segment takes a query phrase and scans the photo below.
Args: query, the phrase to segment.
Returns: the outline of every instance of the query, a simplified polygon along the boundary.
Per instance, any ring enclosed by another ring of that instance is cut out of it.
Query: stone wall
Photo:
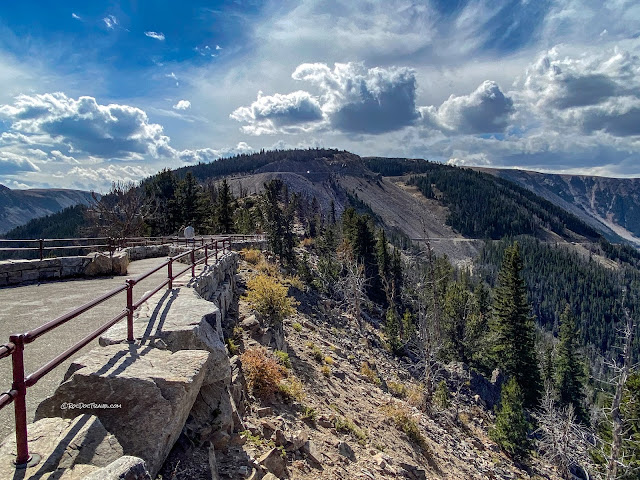
[[[0,261],[0,287],[35,282],[55,280],[74,277],[108,275],[126,275],[129,258],[127,252],[117,252],[112,256],[102,253],[93,253],[86,256],[79,256],[52,258],[40,260],[14,260]]]
[[[37,407],[35,424],[29,425],[30,444],[35,452],[45,456],[39,468],[27,469],[24,480],[51,472],[52,478],[79,479],[90,473],[97,478],[154,478],[179,436],[184,434],[201,442],[210,441],[213,445],[222,438],[228,438],[238,414],[229,386],[232,374],[221,325],[229,309],[236,289],[235,278],[238,262],[238,253],[230,252],[222,256],[216,264],[205,268],[188,286],[158,292],[137,311],[134,321],[135,343],[126,343],[126,324],[122,321],[100,336],[100,347],[73,361],[57,391]],[[82,437],[75,437],[73,461],[61,457],[71,436],[64,429],[72,428],[78,418],[109,439],[109,454],[102,457],[94,454],[96,439],[89,441]],[[11,463],[14,444],[10,435],[0,446],[0,472]],[[111,450],[119,455],[129,455],[127,462],[112,461]],[[95,408],[92,403],[119,406],[115,408]],[[63,406],[70,404],[85,406],[70,409]],[[51,418],[64,418],[64,422],[52,422]],[[110,476],[115,468],[120,476]]]

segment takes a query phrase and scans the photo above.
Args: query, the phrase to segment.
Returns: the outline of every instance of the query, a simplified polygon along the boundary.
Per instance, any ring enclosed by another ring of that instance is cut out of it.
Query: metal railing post
[[[215,240],[215,262],[217,262],[218,256],[218,240]]]
[[[43,258],[44,240],[45,239],[39,239],[39,249],[40,259],[42,262]]]
[[[168,280],[169,278],[168,288],[170,291],[173,287],[173,277],[172,270],[173,258],[171,257],[169,258],[168,269]]]
[[[191,251],[190,257],[191,263],[191,269],[192,277],[195,277],[195,244]]]
[[[205,266],[208,266],[208,244],[205,244],[204,247],[204,252],[205,258],[204,262]]]
[[[12,356],[13,382],[12,389],[18,391],[14,400],[17,455],[15,462],[16,468],[23,469],[36,464],[39,460],[39,456],[29,454],[28,443],[27,423],[26,400],[26,391],[24,367],[24,335],[10,335],[10,341],[15,344],[15,350]]]
[[[133,287],[135,284],[135,280],[131,279],[126,279],[127,288],[127,292],[126,290],[127,298],[127,342],[134,342],[133,325],[133,316],[134,312],[133,305]]]

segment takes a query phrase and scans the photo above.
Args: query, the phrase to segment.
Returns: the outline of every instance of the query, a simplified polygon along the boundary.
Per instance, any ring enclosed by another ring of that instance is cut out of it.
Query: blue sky
[[[321,146],[346,149],[359,154],[425,158],[454,164],[528,168],[542,171],[640,177],[640,5],[633,1],[551,0],[445,0],[372,2],[363,0],[241,1],[25,1],[0,3],[0,183],[12,188],[61,187],[106,190],[113,180],[138,180],[165,167],[176,167],[258,149]]]

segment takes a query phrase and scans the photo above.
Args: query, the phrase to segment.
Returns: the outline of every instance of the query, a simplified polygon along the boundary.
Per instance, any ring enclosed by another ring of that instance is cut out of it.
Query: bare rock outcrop
[[[52,396],[42,402],[37,409],[35,418],[52,417],[72,418],[85,413],[96,415],[109,432],[113,433],[122,446],[125,454],[139,457],[145,460],[152,477],[156,474],[180,434],[203,383],[210,353],[202,350],[186,350],[173,353],[169,351],[138,345],[112,345],[92,350],[86,355],[73,361],[68,370],[64,381]]]

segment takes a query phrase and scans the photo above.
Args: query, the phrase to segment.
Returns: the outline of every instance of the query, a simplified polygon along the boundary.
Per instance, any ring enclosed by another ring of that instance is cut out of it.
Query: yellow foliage
[[[240,253],[245,261],[253,265],[257,265],[260,261],[264,259],[261,251],[257,249],[241,249]]]
[[[248,291],[245,298],[253,309],[266,320],[272,324],[280,324],[286,318],[296,313],[297,302],[293,298],[288,296],[288,288],[280,283],[274,278],[264,275],[258,275],[247,281]]]

